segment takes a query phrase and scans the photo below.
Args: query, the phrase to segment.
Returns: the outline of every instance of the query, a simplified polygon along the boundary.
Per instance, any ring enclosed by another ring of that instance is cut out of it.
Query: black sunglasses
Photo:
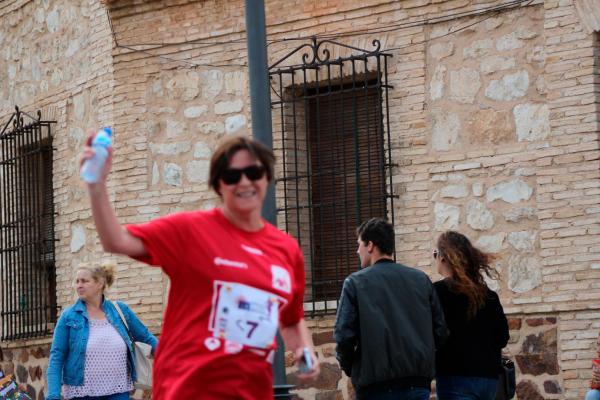
[[[434,249],[433,252],[433,258],[436,259],[437,259],[439,253],[437,249]]]
[[[266,169],[264,166],[253,165],[242,169],[238,169],[232,168],[227,169],[222,172],[220,178],[225,184],[230,185],[237,184],[241,179],[243,173],[249,180],[254,181],[261,179],[265,175]]]

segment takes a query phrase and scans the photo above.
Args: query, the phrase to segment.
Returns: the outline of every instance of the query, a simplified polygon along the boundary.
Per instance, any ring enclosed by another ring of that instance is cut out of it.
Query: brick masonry
[[[599,145],[600,39],[588,15],[580,17],[590,2],[575,3],[571,0],[538,0],[492,14],[453,17],[503,3],[494,0],[306,1],[268,0],[266,6],[269,39],[365,29],[443,17],[447,18],[381,33],[340,38],[341,42],[368,49],[373,38],[380,39],[383,48],[395,48],[389,68],[392,160],[400,165],[392,171],[395,206],[398,259],[425,271],[435,280],[440,278],[432,268],[430,252],[437,235],[444,229],[459,229],[484,249],[497,254],[502,281],[488,283],[499,293],[512,325],[510,350],[517,360],[520,399],[581,399],[588,385],[600,322],[600,154]],[[206,186],[207,163],[213,148],[222,135],[252,132],[247,78],[243,2],[151,1],[84,1],[77,5],[64,0],[7,0],[0,5],[0,116],[5,120],[17,104],[26,111],[41,109],[45,117],[55,119],[55,183],[58,303],[63,307],[75,300],[71,284],[75,266],[105,258],[95,233],[86,196],[77,174],[77,156],[90,127],[112,124],[116,133],[114,170],[109,183],[117,214],[125,222],[141,222],[173,211],[213,207],[218,201]],[[160,271],[118,257],[118,278],[110,294],[129,303],[154,332],[159,332],[169,283]],[[352,388],[335,363],[331,318],[308,320],[323,363],[323,375],[315,385],[297,388],[298,397],[323,399],[352,398]],[[45,355],[50,341],[2,343],[1,369],[14,371],[22,384],[34,389],[39,397],[45,383]],[[117,40],[124,45],[155,42],[204,41],[205,45],[171,45],[151,51],[152,55],[114,47],[105,8],[109,7]],[[294,41],[269,45],[270,62],[277,60],[299,44]],[[295,383],[295,367],[288,364],[288,379]],[[190,67],[190,63],[228,66]],[[157,54],[183,61],[169,61]]]

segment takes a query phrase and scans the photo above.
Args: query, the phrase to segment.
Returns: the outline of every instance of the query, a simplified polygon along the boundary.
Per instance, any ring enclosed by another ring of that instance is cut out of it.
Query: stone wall
[[[579,339],[579,343],[587,343],[589,338],[594,344],[598,334],[597,330],[591,329],[584,333],[579,332],[574,323],[575,315],[566,313],[546,313],[514,316],[508,318],[510,336],[509,343],[504,351],[515,362],[517,382],[517,398],[521,400],[564,399],[571,386],[571,382],[575,377],[572,371],[564,372],[564,360],[579,359],[582,367],[587,369],[580,378],[591,379],[591,361],[595,356],[594,346],[589,352],[586,346],[569,352],[561,351],[558,344],[560,339],[571,341],[572,346],[574,339]],[[293,391],[297,398],[310,399],[355,399],[351,382],[339,368],[335,356],[335,344],[333,340],[333,329],[335,321],[333,318],[319,318],[309,322],[315,347],[324,371],[315,384],[309,385],[303,384],[297,379],[298,369],[293,364],[293,356],[291,352],[286,352],[287,382],[298,386]],[[435,395],[435,380],[433,384]]]
[[[389,67],[392,160],[399,165],[393,172],[398,260],[425,270],[435,281],[439,276],[432,270],[431,249],[439,232],[452,228],[464,232],[481,247],[496,254],[501,281],[488,283],[498,292],[511,321],[511,350],[518,363],[519,399],[581,398],[587,386],[600,323],[600,266],[599,33],[585,30],[572,0],[541,0],[493,13],[480,13],[484,8],[506,3],[497,0],[311,1],[298,4],[284,0],[268,0],[266,6],[269,40],[395,25],[383,32],[340,37],[338,41],[368,50],[374,38],[393,54]],[[187,0],[175,2],[122,0],[101,2],[90,0],[75,4],[61,0],[5,0],[0,6],[0,117],[9,117],[15,104],[27,111],[41,109],[47,117],[55,119],[55,182],[58,300],[61,307],[73,302],[72,273],[78,264],[108,257],[101,252],[84,190],[77,175],[77,156],[90,126],[113,125],[115,132],[115,159],[109,187],[118,217],[124,222],[140,222],[175,211],[212,207],[218,202],[205,183],[210,153],[222,135],[251,132],[242,0],[209,2]],[[159,332],[169,283],[161,271],[118,257],[119,268],[111,296],[127,301],[155,333]],[[352,388],[335,363],[331,333],[333,317],[309,320],[324,371],[317,384],[297,390],[300,398],[352,398]],[[40,392],[43,384],[36,372],[46,361],[16,355],[36,352],[37,342],[11,343],[13,369],[34,367],[34,374],[20,381]],[[300,44],[297,40],[269,44],[269,62],[274,62]],[[117,42],[124,47],[115,47],[105,9],[109,7]],[[295,382],[294,368],[288,359],[289,382]],[[138,43],[176,43],[156,48]],[[187,40],[197,40],[196,44],[175,44]],[[418,23],[426,18],[437,22],[428,24]],[[4,364],[9,359],[2,343]]]
[[[6,375],[13,375],[19,386],[20,391],[28,394],[32,400],[44,400],[48,390],[47,383],[47,376],[48,358],[50,353],[51,341],[50,337],[42,339],[32,340],[21,343],[11,343],[0,348],[0,370]],[[132,398],[146,400],[151,398],[150,392],[136,389]]]
[[[57,295],[59,306],[65,306],[75,299],[73,287],[73,268],[81,262],[88,262],[94,259],[93,254],[75,254],[85,245],[91,247],[98,246],[85,232],[90,229],[90,211],[84,189],[79,183],[76,155],[80,150],[88,128],[101,123],[109,124],[112,110],[112,63],[110,33],[104,9],[95,1],[48,1],[8,0],[0,3],[0,120],[6,121],[14,110],[15,105],[32,115],[40,109],[43,119],[57,121],[52,125],[54,153],[54,196],[56,215],[55,219],[57,271]],[[0,343],[0,369],[6,374],[14,374],[22,391],[29,393],[34,400],[44,399],[46,388],[46,373],[51,337]]]
[[[58,240],[56,247],[57,259],[57,296],[60,305],[69,304],[74,298],[72,287],[72,268],[80,262],[94,260],[91,254],[75,255],[83,246],[94,247],[94,240],[86,236],[91,215],[84,188],[79,182],[76,158],[86,136],[86,130],[103,122],[109,124],[112,111],[112,62],[110,36],[105,11],[97,2],[81,2],[77,4],[66,1],[4,1],[0,7],[0,44],[3,50],[0,62],[0,115],[4,122],[14,110],[15,104],[33,116],[36,110],[41,110],[43,119],[58,121],[53,125],[54,167],[54,186],[56,210],[55,229]]]
[[[557,340],[558,341],[557,317],[546,316],[541,317],[531,316],[524,318],[510,318],[509,323],[511,334],[509,349],[515,356],[516,365],[519,372],[519,377],[517,387],[517,397],[530,399],[555,398],[560,398],[564,390],[560,375]]]
[[[47,339],[43,340],[31,341],[23,345],[9,346],[3,345],[0,349],[0,369],[6,375],[13,375],[19,384],[19,390],[29,395],[34,400],[44,400],[46,391],[46,372],[51,340]]]

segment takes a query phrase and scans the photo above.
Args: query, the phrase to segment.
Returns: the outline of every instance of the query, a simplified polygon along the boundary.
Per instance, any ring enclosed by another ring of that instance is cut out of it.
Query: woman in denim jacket
[[[136,378],[132,342],[126,329],[113,303],[105,298],[104,292],[114,281],[114,266],[102,266],[95,268],[82,267],[77,270],[76,287],[79,298],[77,302],[63,311],[56,326],[50,353],[48,372],[48,391],[47,400],[73,399],[82,400],[127,400]],[[118,302],[135,341],[140,341],[151,345],[153,354],[157,344],[157,340],[124,302]]]

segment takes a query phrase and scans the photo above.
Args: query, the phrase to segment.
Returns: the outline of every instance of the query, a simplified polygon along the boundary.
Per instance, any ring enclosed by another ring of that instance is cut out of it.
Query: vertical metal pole
[[[264,0],[246,0],[246,22],[248,57],[252,128],[254,138],[271,149],[273,144],[271,110],[268,76]],[[270,185],[263,207],[263,217],[272,224],[276,224],[276,215],[275,198],[273,185]]]
[[[254,138],[269,147],[273,148],[271,109],[267,56],[265,15],[264,0],[245,0],[249,77],[251,108],[252,128]],[[289,387],[286,383],[284,349],[281,337],[277,335],[277,350],[273,364],[274,374],[274,394],[276,398],[289,398]],[[276,226],[276,211],[274,185],[270,183],[263,207],[262,214],[265,219],[272,224]]]

